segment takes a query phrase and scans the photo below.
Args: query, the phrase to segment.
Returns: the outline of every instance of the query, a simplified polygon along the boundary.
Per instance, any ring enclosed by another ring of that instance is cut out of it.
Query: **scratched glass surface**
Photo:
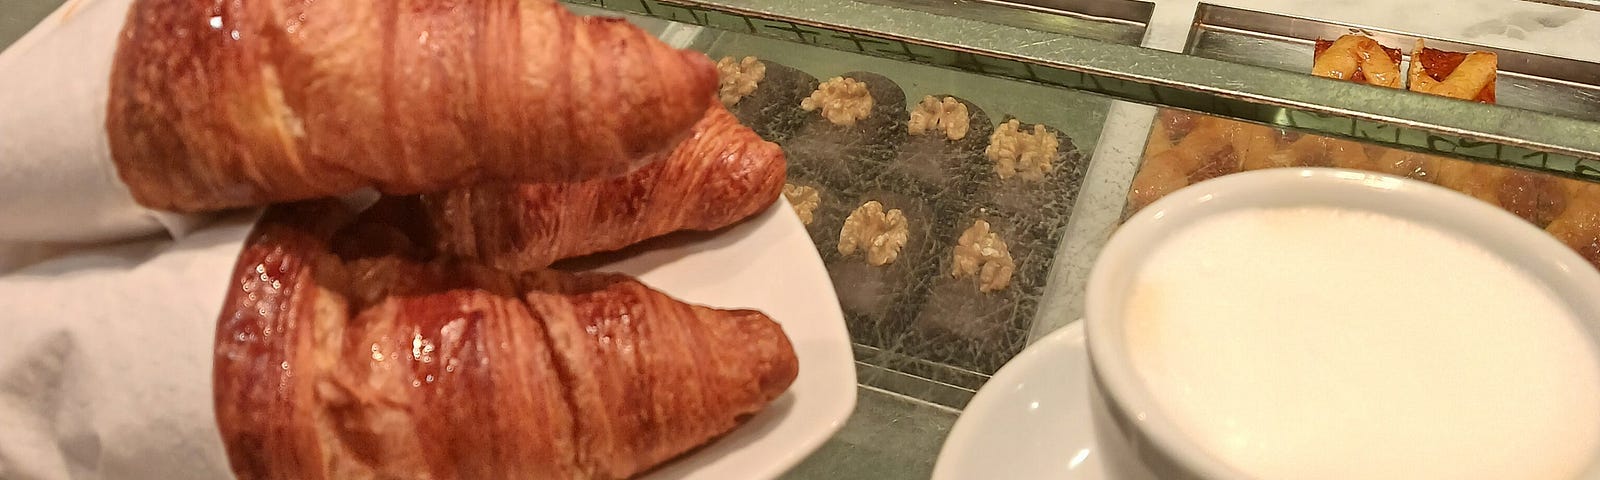
[[[918,358],[988,375],[1025,346],[1026,338],[1090,152],[1101,128],[1109,101],[1085,94],[920,65],[838,52],[746,35],[723,33],[694,44],[715,58],[754,56],[766,62],[780,64],[821,81],[844,75],[867,81],[877,100],[897,103],[896,108],[878,108],[854,130],[834,127],[819,115],[802,111],[794,98],[764,104],[745,120],[799,115],[798,126],[781,133],[763,132],[783,146],[791,161],[791,183],[817,189],[821,202],[809,229],[834,280],[854,341],[873,348],[875,358],[859,359],[893,369]],[[988,132],[1007,117],[1025,124],[1040,124],[1059,137],[1059,150],[1052,169],[1042,181],[998,178],[995,164],[983,156]],[[851,211],[870,200],[904,212],[910,237],[892,265],[871,266],[859,255],[842,255],[838,246],[841,227]],[[1008,247],[1017,267],[1010,286],[994,292],[980,293],[976,280],[952,277],[953,251],[962,232],[981,218],[991,224]],[[907,136],[906,109],[928,95],[963,99],[975,124],[964,141],[952,142],[929,136]],[[781,74],[771,67],[767,75]]]
[[[1101,96],[971,72],[1010,67],[969,56],[963,70],[874,56],[844,53],[827,45],[842,44],[857,50],[902,48],[906,45],[847,34],[821,33],[777,22],[755,25],[759,29],[791,28],[789,40],[674,24],[661,26],[654,19],[639,21],[669,41],[708,53],[713,59],[755,57],[768,65],[764,85],[783,85],[784,95],[756,93],[732,107],[737,116],[783,147],[790,159],[790,183],[818,190],[820,203],[808,228],[835,283],[860,362],[972,389],[1024,347],[1075,197],[1111,101]],[[839,248],[840,231],[851,212],[870,200],[903,212],[909,237],[894,263],[872,267],[861,254],[843,255]],[[984,155],[990,132],[1013,117],[1024,131],[1040,124],[1059,144],[1049,172],[1039,181],[999,177],[995,164]],[[962,233],[980,219],[988,223],[1008,248],[1016,267],[1009,287],[982,293],[975,279],[953,277],[954,250]],[[840,76],[866,81],[877,105],[855,129],[830,125],[819,113],[801,110],[800,102],[821,81]],[[967,107],[973,127],[961,142],[907,134],[908,111],[928,95],[958,97]],[[653,15],[704,24],[716,22],[687,9],[677,13],[651,10]],[[875,372],[863,372],[863,383],[883,385]],[[938,403],[959,407],[966,399],[956,395]]]

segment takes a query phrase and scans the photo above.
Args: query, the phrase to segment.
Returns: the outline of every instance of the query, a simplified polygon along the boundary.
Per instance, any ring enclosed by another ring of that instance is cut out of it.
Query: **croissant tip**
[[[752,349],[760,354],[756,357],[762,360],[757,370],[757,380],[764,397],[769,401],[779,396],[788,389],[798,375],[799,363],[792,345],[781,325],[764,313],[756,310],[738,310],[731,319],[743,325]]]

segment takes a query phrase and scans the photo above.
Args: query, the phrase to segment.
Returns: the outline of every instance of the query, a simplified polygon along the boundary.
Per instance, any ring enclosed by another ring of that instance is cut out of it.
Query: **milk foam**
[[[1207,451],[1242,471],[1267,479],[1558,479],[1582,475],[1600,453],[1600,354],[1571,312],[1533,277],[1479,246],[1423,224],[1372,213],[1326,207],[1238,211],[1204,220],[1177,233],[1147,258],[1125,307],[1127,343],[1134,367],[1167,416]]]

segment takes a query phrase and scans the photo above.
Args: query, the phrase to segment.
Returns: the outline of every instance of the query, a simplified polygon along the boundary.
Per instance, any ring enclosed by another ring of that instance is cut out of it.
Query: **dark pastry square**
[[[981,108],[961,98],[947,95],[933,95],[920,100],[911,106],[907,119],[917,117],[919,111],[927,112],[923,103],[930,100],[942,106],[947,98],[966,110],[963,135],[953,140],[942,124],[925,129],[919,134],[910,134],[911,126],[917,123],[908,120],[908,135],[902,143],[888,171],[917,185],[919,191],[941,197],[966,198],[973,189],[973,178],[969,173],[984,161],[984,150],[993,131],[992,121]]]
[[[791,174],[787,181],[788,185],[813,189],[817,194],[817,206],[811,210],[812,221],[804,226],[817,248],[820,256],[825,262],[832,262],[840,257],[837,247],[841,227],[845,219],[858,204],[851,204],[856,199],[811,179]]]
[[[1083,155],[1065,133],[1053,127],[1044,126],[1045,131],[1053,134],[1057,142],[1056,152],[1051,162],[1051,169],[1039,179],[1030,179],[1020,172],[1003,179],[998,170],[998,164],[987,155],[969,170],[971,177],[977,179],[972,198],[979,204],[990,206],[1016,223],[1034,229],[1050,232],[1063,225],[1068,217],[1087,163]],[[1035,124],[1019,123],[1020,132],[1034,132]],[[1008,116],[995,127],[996,131],[1007,128],[1012,118]]]
[[[727,62],[744,62],[743,58],[725,57],[719,64],[719,70],[723,73],[724,85],[722,101],[741,123],[749,127],[764,139],[774,142],[782,142],[792,135],[805,121],[808,113],[800,108],[800,102],[817,89],[819,83],[816,78],[804,72],[776,62],[744,57],[760,64],[762,72],[752,91],[741,96],[727,92],[729,70],[744,72],[750,68],[730,67]]]
[[[912,318],[909,330],[915,332],[916,341],[902,343],[901,348],[905,354],[989,374],[1023,348],[1053,260],[1055,243],[1044,237],[1046,233],[1014,223],[1012,219],[982,208],[966,212],[940,229],[939,269],[931,280],[929,292]],[[1007,246],[1016,267],[1006,288],[985,292],[980,290],[980,280],[975,276],[957,277],[953,275],[956,249],[960,236],[979,219],[984,220]]]
[[[852,187],[880,174],[894,156],[900,143],[906,136],[906,123],[907,114],[904,93],[896,83],[883,76],[867,72],[851,72],[838,77],[862,82],[872,99],[872,106],[868,114],[851,125],[839,125],[825,118],[822,109],[806,112],[805,120],[796,133],[782,143],[792,170],[836,188],[852,192],[860,192]]]
[[[869,345],[882,347],[902,335],[903,331],[887,329],[889,319],[906,317],[909,313],[905,309],[920,302],[920,297],[926,290],[926,284],[937,264],[936,251],[938,247],[932,236],[939,222],[938,213],[930,204],[916,197],[881,189],[873,189],[847,203],[846,216],[868,201],[879,201],[887,212],[897,208],[906,217],[907,239],[894,262],[880,266],[869,265],[863,252],[846,255],[838,254],[837,243],[821,247],[833,250],[831,260],[826,260],[826,267],[832,279],[840,304],[846,315],[848,326],[854,340]],[[837,239],[842,222],[835,229],[833,238]]]

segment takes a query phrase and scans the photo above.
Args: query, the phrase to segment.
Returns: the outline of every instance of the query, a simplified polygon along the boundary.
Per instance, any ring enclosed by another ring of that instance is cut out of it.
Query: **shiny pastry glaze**
[[[393,212],[378,212],[349,224],[350,213],[333,201],[318,201],[270,208],[242,250],[218,325],[213,379],[217,420],[233,471],[241,479],[333,479],[624,478],[633,476],[724,433],[780,395],[797,375],[797,359],[780,327],[758,311],[714,309],[684,304],[622,275],[573,275],[549,271],[515,274],[451,260],[429,260],[400,252],[420,252],[401,228],[379,236]],[[336,253],[330,243],[345,243],[350,249]]]
[[[1486,55],[1478,52],[1470,53],[1445,51],[1431,48],[1423,48],[1412,54],[1413,61],[1420,64],[1428,77],[1437,82],[1444,82],[1457,72],[1458,67],[1472,55]],[[1467,99],[1483,103],[1495,103],[1495,83],[1492,77],[1495,72],[1491,69],[1488,74],[1491,78],[1474,80],[1483,84],[1477,91],[1476,95]],[[1471,72],[1470,75],[1483,75],[1485,72]]]
[[[1321,76],[1395,88],[1400,86],[1402,79],[1398,69],[1403,55],[1400,50],[1382,46],[1370,38],[1358,35],[1346,35],[1335,41],[1319,39],[1315,42],[1313,58],[1313,73]],[[1324,56],[1339,42],[1344,42],[1340,49],[1331,54],[1340,57],[1341,62],[1350,64],[1339,68],[1331,68],[1332,57],[1324,61]],[[1368,71],[1375,71],[1374,75],[1369,76]]]
[[[106,126],[110,150],[120,176],[140,204],[161,210],[200,211],[340,195],[370,186],[391,194],[423,193],[493,181],[576,180],[617,175],[634,167],[633,161],[668,148],[684,136],[710,104],[717,87],[715,66],[701,54],[675,50],[624,20],[577,17],[553,0],[442,2],[136,0],[131,5],[112,67]]]
[[[691,135],[668,154],[624,176],[573,183],[492,184],[422,196],[426,215],[440,235],[442,249],[451,254],[480,259],[492,266],[517,270],[542,268],[565,258],[619,249],[644,240],[680,230],[708,231],[726,227],[768,208],[782,192],[787,160],[780,146],[763,140],[720,105],[714,105],[694,128]]]

